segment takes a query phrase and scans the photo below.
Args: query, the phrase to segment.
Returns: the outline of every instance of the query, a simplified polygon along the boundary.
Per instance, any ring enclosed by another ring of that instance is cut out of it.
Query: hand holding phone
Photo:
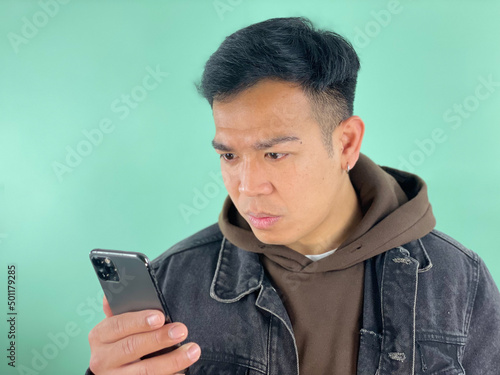
[[[144,254],[137,253],[95,249],[91,252],[90,257],[106,296],[103,307],[107,317],[93,328],[88,336],[91,350],[90,370],[96,375],[145,373],[171,374],[178,373],[199,359],[200,349],[196,343],[190,343],[180,346],[181,342],[187,337],[187,327],[181,323],[171,323],[164,299],[158,287],[147,258]]]

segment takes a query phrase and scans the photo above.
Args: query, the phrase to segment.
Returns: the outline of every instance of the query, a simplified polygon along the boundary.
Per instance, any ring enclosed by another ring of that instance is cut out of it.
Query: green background
[[[218,157],[209,144],[215,132],[209,105],[197,95],[193,82],[198,80],[208,57],[230,32],[267,18],[305,15],[317,26],[337,31],[352,41],[360,57],[361,64],[354,110],[367,124],[362,151],[379,164],[413,171],[426,181],[438,228],[458,240],[484,258],[496,281],[500,283],[500,266],[496,234],[500,211],[500,180],[498,139],[500,86],[484,87],[482,80],[500,82],[500,50],[498,46],[500,4],[496,1],[401,1],[397,12],[387,13],[390,1],[257,1],[253,0],[105,1],[4,1],[0,1],[0,239],[1,263],[0,280],[7,285],[7,264],[17,265],[18,363],[33,372],[11,371],[3,354],[0,367],[1,374],[84,374],[90,354],[86,335],[102,318],[99,284],[88,260],[88,252],[95,247],[141,251],[153,258],[183,238],[216,221],[225,193],[220,184]],[[85,149],[85,134],[109,119],[112,131],[104,135],[99,145]],[[54,163],[65,163],[68,152],[79,147],[89,154],[74,162],[74,168],[59,176],[54,171]],[[148,67],[168,73],[155,88],[147,91],[137,88],[148,73]],[[2,311],[1,352],[7,350],[6,287],[2,287]],[[148,95],[126,114],[120,97],[132,92]],[[458,103],[469,109],[452,119],[448,117]],[[439,131],[442,143],[425,142]],[[53,337],[60,337],[60,347],[53,351]],[[65,329],[74,335],[64,341]],[[418,144],[428,146],[426,155]]]

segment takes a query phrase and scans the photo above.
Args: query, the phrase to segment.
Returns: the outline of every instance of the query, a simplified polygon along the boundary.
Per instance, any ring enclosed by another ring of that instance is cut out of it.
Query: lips
[[[256,218],[273,217],[277,217],[277,215],[273,215],[268,213],[263,212],[257,213],[251,212],[247,212],[247,215],[252,216]]]
[[[264,212],[258,213],[249,212],[248,211],[247,216],[252,226],[257,229],[268,229],[272,227],[275,223],[279,221],[281,217],[280,216],[276,216],[266,213],[262,213]]]

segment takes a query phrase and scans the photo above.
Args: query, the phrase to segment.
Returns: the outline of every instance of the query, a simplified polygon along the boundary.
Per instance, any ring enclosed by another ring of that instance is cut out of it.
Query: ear
[[[340,139],[340,149],[341,153],[340,156],[341,168],[345,170],[347,169],[347,165],[348,163],[351,170],[355,165],[359,157],[360,150],[364,133],[365,127],[364,123],[359,116],[352,116],[341,122],[338,127]]]

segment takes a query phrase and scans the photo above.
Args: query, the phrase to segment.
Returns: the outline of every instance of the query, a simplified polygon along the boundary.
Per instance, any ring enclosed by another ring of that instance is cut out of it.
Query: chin
[[[257,229],[253,229],[253,232],[257,239],[262,242],[266,244],[273,245],[284,245],[291,242],[290,241],[290,240],[284,236],[277,233],[272,233],[269,231],[262,231]]]

